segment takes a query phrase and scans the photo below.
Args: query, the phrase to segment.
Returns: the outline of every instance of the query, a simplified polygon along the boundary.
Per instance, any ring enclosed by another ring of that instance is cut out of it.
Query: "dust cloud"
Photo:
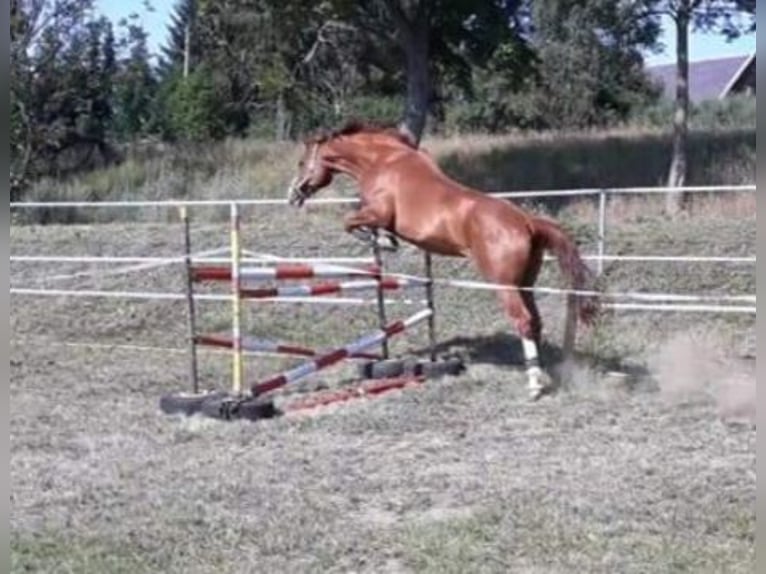
[[[712,336],[699,333],[682,333],[671,338],[664,343],[650,362],[652,370],[659,384],[660,390],[670,401],[681,402],[705,395],[712,397],[715,401],[721,418],[727,422],[755,423],[756,411],[756,383],[755,362],[734,356],[730,351],[731,345]]]

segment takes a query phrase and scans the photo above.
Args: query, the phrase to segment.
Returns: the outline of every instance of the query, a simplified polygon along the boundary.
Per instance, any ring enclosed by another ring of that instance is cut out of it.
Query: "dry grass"
[[[471,186],[492,191],[509,190],[558,189],[651,186],[665,185],[671,149],[671,135],[655,130],[626,129],[585,133],[557,133],[527,136],[465,136],[433,144],[442,165],[452,175]],[[755,135],[752,131],[735,131],[694,132],[690,135],[688,183],[692,185],[730,185],[753,182],[755,178]]]
[[[438,328],[443,351],[459,351],[471,360],[467,374],[382,398],[256,424],[221,424],[211,420],[164,418],[156,408],[160,394],[187,387],[185,355],[60,347],[55,341],[86,340],[102,343],[180,346],[184,335],[184,304],[14,298],[11,312],[11,492],[12,571],[133,572],[645,572],[754,572],[756,431],[740,410],[752,388],[749,369],[755,354],[754,322],[750,317],[678,315],[659,313],[606,315],[598,328],[579,337],[579,354],[560,393],[532,405],[526,401],[519,347],[491,294],[438,289]],[[755,217],[729,219],[706,215],[681,225],[654,218],[627,220],[609,236],[614,252],[739,255],[755,253]],[[183,238],[178,224],[110,224],[93,226],[12,227],[12,252],[177,255]],[[365,248],[339,232],[337,210],[267,211],[246,214],[246,246],[283,255],[364,254]],[[614,290],[755,293],[755,274],[751,268],[701,265],[615,264],[607,268],[606,283]],[[246,321],[253,332],[328,345],[375,326],[374,312],[339,307],[257,306]],[[179,269],[156,270],[139,276],[49,281],[48,275],[88,269],[71,263],[55,270],[14,263],[10,285],[149,290],[181,290]],[[548,340],[543,357],[556,360],[563,316],[558,298],[541,299]],[[196,250],[225,245],[227,226],[205,224],[193,228]],[[226,357],[204,357],[202,372],[207,386],[226,386],[229,364]],[[420,255],[407,250],[389,257],[389,269],[419,273]],[[437,277],[476,277],[465,262],[437,259]],[[200,317],[204,330],[226,326],[228,309],[210,305]],[[394,343],[395,353],[418,353],[425,341],[421,329]],[[593,249],[594,229],[572,218],[567,221],[587,252]],[[736,378],[723,382],[715,370],[694,371],[701,352]],[[283,364],[260,359],[248,363],[248,376],[268,375]],[[341,369],[306,384],[342,385],[352,373]],[[540,284],[557,285],[556,270],[547,266]],[[621,381],[607,375],[614,368],[630,375]],[[391,308],[392,317],[404,316],[410,309]]]
[[[709,219],[720,218],[729,219],[750,218],[756,211],[756,193],[744,192],[730,193],[692,194],[687,200],[684,216],[689,220],[700,218]],[[610,195],[607,201],[606,217],[608,226],[616,226],[663,218],[665,211],[665,195]],[[599,212],[598,202],[592,198],[572,201],[558,212],[557,216],[585,222],[598,222]]]
[[[423,145],[437,157],[446,171],[462,182],[489,191],[662,185],[666,175],[670,150],[670,136],[660,131],[625,129],[599,132],[494,136],[470,134],[441,139],[428,139]],[[184,198],[207,199],[242,197],[282,197],[295,169],[300,146],[292,144],[276,144],[255,140],[231,141],[211,145],[135,151],[122,165],[63,182],[44,181],[31,188],[28,200],[111,200]],[[752,183],[755,179],[755,135],[753,131],[693,132],[690,144],[690,184],[721,185]],[[125,220],[156,220],[157,214],[150,211],[73,210],[69,212],[37,212],[38,222],[91,222]],[[351,193],[348,183],[341,180],[323,195]],[[545,202],[548,208],[557,209],[563,202],[553,200]],[[211,220],[226,216],[211,211]]]

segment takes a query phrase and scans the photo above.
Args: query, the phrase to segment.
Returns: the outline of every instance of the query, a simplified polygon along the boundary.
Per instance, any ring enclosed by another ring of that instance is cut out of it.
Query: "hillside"
[[[434,154],[445,170],[460,181],[481,189],[499,191],[599,187],[650,186],[663,185],[670,151],[670,134],[651,130],[628,129],[623,131],[559,133],[503,136],[469,135],[425,140],[424,147]],[[133,200],[137,199],[282,197],[295,169],[300,148],[295,143],[278,144],[253,140],[230,140],[222,143],[200,146],[146,146],[127,152],[125,161],[120,165],[66,180],[46,180],[38,183],[27,194],[27,200]],[[755,182],[756,136],[754,131],[718,131],[693,132],[691,137],[689,185],[732,185]],[[122,211],[118,212],[38,213],[38,220],[91,221],[95,219],[136,219],[142,213]],[[339,180],[325,195],[353,193],[348,181]],[[154,212],[145,215],[151,220]]]

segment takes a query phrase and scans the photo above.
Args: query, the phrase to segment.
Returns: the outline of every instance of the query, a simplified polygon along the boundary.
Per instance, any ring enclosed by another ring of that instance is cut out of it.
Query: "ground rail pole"
[[[189,372],[191,380],[193,393],[199,393],[199,387],[198,364],[196,340],[196,309],[194,297],[191,252],[191,234],[190,219],[187,206],[182,206],[179,209],[184,231],[184,259],[186,278],[186,297],[188,310],[187,319],[187,333],[189,349]]]
[[[425,284],[425,291],[427,308],[431,311],[428,321],[428,336],[430,361],[436,362],[436,343],[435,320],[434,288],[432,264],[432,255],[428,252],[424,252],[424,259],[425,273],[427,280]]]
[[[241,247],[239,207],[237,203],[231,203],[230,207],[231,259],[232,321],[232,391],[234,395],[242,394],[243,372],[242,336],[241,323],[241,282],[240,278],[241,264]]]

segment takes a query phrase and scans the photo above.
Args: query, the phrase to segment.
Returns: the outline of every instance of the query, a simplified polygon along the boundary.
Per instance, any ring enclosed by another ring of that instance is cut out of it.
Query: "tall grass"
[[[467,185],[490,191],[663,185],[668,167],[672,140],[668,133],[655,130],[630,128],[610,131],[521,135],[466,135],[443,138],[427,138],[424,144],[449,174]],[[218,144],[134,149],[122,164],[64,180],[43,180],[33,186],[25,198],[31,201],[66,200],[99,201],[281,197],[294,172],[301,146],[291,143],[275,143],[252,139],[226,141]],[[756,166],[756,135],[754,130],[692,131],[689,152],[689,184],[730,185],[755,182]],[[158,218],[155,212],[114,210],[41,210],[29,215],[34,222],[88,222]],[[329,193],[350,193],[348,182],[339,181]]]
[[[664,185],[669,167],[672,143],[670,133],[631,128],[602,132],[580,133],[552,133],[534,136],[474,136],[437,141],[434,146],[443,168],[459,180],[478,188],[495,191],[646,186]],[[735,185],[755,182],[756,164],[756,135],[754,130],[695,132],[690,134],[688,183],[692,185]]]

